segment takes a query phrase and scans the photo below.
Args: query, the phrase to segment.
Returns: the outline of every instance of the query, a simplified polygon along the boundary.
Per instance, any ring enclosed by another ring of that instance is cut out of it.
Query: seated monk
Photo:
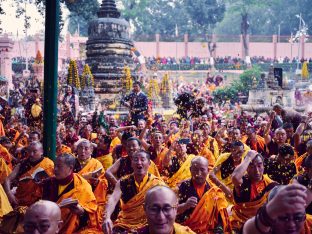
[[[178,200],[176,195],[173,190],[168,187],[164,186],[156,186],[147,191],[145,198],[144,206],[144,210],[147,218],[147,225],[144,227],[138,230],[138,234],[173,234],[196,234],[188,227],[183,226],[175,222],[176,217],[177,213]]]
[[[217,160],[219,156],[219,148],[217,140],[214,137],[210,136],[211,132],[211,128],[209,124],[207,123],[202,123],[200,127],[203,133],[203,140],[205,147],[209,149],[213,154],[215,158],[215,160]]]
[[[279,147],[278,151],[278,155],[274,155],[269,158],[270,159],[265,160],[265,164],[264,162],[265,168],[264,173],[268,175],[270,179],[274,180],[280,184],[286,185],[290,183],[291,179],[297,174],[297,170],[296,166],[294,162],[294,151],[292,146],[287,144],[284,144]]]
[[[204,157],[207,158],[207,159],[209,163],[209,167],[211,170],[214,166],[215,162],[215,157],[208,147],[205,146],[203,139],[203,134],[201,130],[197,130],[193,132],[191,139],[191,143],[187,145],[187,154],[192,154],[197,156],[199,155]]]
[[[177,221],[182,224],[191,228],[195,232],[199,234],[203,233],[212,234],[221,231],[227,233],[231,231],[229,218],[226,210],[228,203],[221,189],[214,185],[211,181],[207,180],[208,172],[208,162],[206,158],[199,156],[192,159],[190,170],[192,178],[183,182],[179,187],[179,204]]]
[[[54,164],[50,159],[43,157],[43,150],[41,142],[31,142],[27,148],[27,152],[29,156],[27,159],[25,159],[15,167],[11,174],[7,177],[4,183],[4,188],[13,207],[20,206],[29,206],[39,200],[42,196],[42,192],[38,183],[47,178],[53,176],[53,172]],[[17,187],[15,195],[11,190],[11,185],[17,180]]]
[[[5,180],[9,175],[12,171],[11,170],[8,166],[3,158],[0,158],[0,184],[3,184]]]
[[[246,134],[247,136],[243,142],[244,143],[248,146],[250,147],[250,149],[254,150],[263,155],[265,155],[266,151],[265,150],[265,145],[264,138],[256,134],[256,130],[254,127],[250,126],[248,128],[247,126]]]
[[[163,162],[164,166],[165,167],[167,171],[167,175],[166,182],[169,186],[169,187],[173,188],[175,187],[183,181],[191,178],[191,174],[189,169],[191,164],[192,159],[196,156],[192,155],[188,155],[187,152],[187,147],[185,143],[180,140],[172,143],[170,147],[165,159]]]
[[[0,185],[0,219],[4,216],[12,211],[13,211],[12,207],[4,190],[1,184]]]
[[[259,209],[256,216],[250,219],[244,224],[243,233],[246,234],[252,233],[253,234],[261,234],[265,233],[270,234],[286,234],[290,233],[299,234],[312,234],[312,216],[306,214],[305,209],[306,204],[305,200],[307,196],[305,187],[301,185],[297,184],[292,184],[290,185],[284,185],[276,186],[270,193],[268,198],[268,202]]]
[[[4,159],[9,168],[12,170],[13,168],[12,162],[13,160],[16,161],[15,159],[9,151],[13,146],[9,138],[5,136],[0,138],[0,157]]]
[[[292,183],[298,183],[306,187],[307,191],[307,195],[306,204],[307,204],[306,211],[307,214],[312,215],[312,155],[311,155],[307,157],[306,157],[303,164],[304,169],[303,173],[298,174],[300,175],[295,176],[293,180],[292,179]]]
[[[24,231],[24,234],[44,233],[45,234],[55,234],[59,233],[62,225],[61,214],[61,210],[57,204],[49,201],[44,200],[40,200],[32,205],[28,208],[25,214],[23,227]]]
[[[146,217],[143,209],[144,197],[148,189],[149,189],[157,185],[163,185],[164,183],[158,178],[147,172],[150,164],[150,154],[144,151],[137,151],[131,158],[131,165],[133,169],[133,174],[121,178],[117,183],[114,190],[107,203],[103,226],[102,226],[104,233],[124,233],[134,231],[146,225],[147,223]],[[114,224],[112,222],[111,217],[116,205],[121,198],[121,210]]]
[[[89,140],[84,140],[79,142],[77,146],[77,155],[75,167],[74,172],[80,175],[88,181],[92,187],[93,192],[96,198],[98,206],[98,218],[100,223],[103,216],[104,208],[105,208],[108,185],[107,181],[104,176],[104,172],[102,164],[96,159],[91,157],[93,149],[93,146]],[[99,229],[101,226],[99,223]]]
[[[4,190],[2,186],[5,180],[11,172],[11,171],[8,167],[3,158],[0,158],[0,219],[5,215],[9,213],[13,210],[9,201],[7,195]]]
[[[233,194],[232,193],[234,186],[231,177],[233,172],[238,165],[242,162],[244,153],[244,146],[242,142],[240,141],[233,141],[231,149],[231,153],[224,153],[220,155],[213,169],[210,173],[210,179],[224,192],[226,196],[229,200],[230,202],[233,198]]]
[[[299,157],[295,160],[296,167],[300,170],[301,168],[301,166],[304,160],[307,156],[312,155],[312,140],[308,140],[310,141],[307,141],[306,146],[306,153],[305,153]]]
[[[55,163],[55,170],[54,168],[55,177],[50,178],[42,183],[42,188],[43,192],[42,199],[55,202],[61,207],[61,215],[63,223],[60,233],[65,234],[69,234],[77,232],[81,232],[84,230],[92,229],[96,233],[97,225],[96,215],[97,207],[96,199],[92,191],[91,185],[80,175],[73,172],[76,160],[74,156],[68,154],[64,154],[57,157]]]
[[[111,141],[109,137],[107,136],[102,136],[98,138],[98,139],[96,151],[96,159],[100,161],[103,166],[104,170],[106,170],[113,165],[113,161],[112,153],[109,152],[109,145]]]
[[[241,141],[242,143],[242,137],[240,129],[236,128],[231,128],[229,129],[228,130],[228,138],[226,143],[220,149],[222,153],[227,153],[231,152],[232,143],[236,141]],[[244,147],[244,151],[246,155],[249,150],[251,148],[244,143],[243,143]]]
[[[56,134],[56,156],[58,156],[65,153],[70,153],[68,154],[72,153],[72,152],[71,148],[63,144],[62,145],[62,140],[59,134]]]
[[[267,201],[267,197],[271,189],[277,185],[277,183],[271,180],[267,175],[263,175],[264,168],[262,156],[255,151],[250,150],[240,165],[236,167],[232,175],[232,181],[234,185],[234,206],[232,207],[231,224],[233,231],[239,231],[244,223],[250,218],[256,215],[258,209]]]
[[[127,154],[129,154],[125,157],[122,157],[117,160],[111,167],[106,170],[105,175],[105,176],[110,184],[110,185],[114,187],[119,179],[124,176],[133,173],[134,169],[131,166],[131,159],[132,155],[141,149],[141,143],[139,139],[138,138],[130,137],[132,138],[128,138],[126,145]],[[151,161],[150,165],[148,169],[149,173],[150,173],[158,177],[160,176],[157,168],[155,164]]]
[[[163,161],[168,151],[168,149],[164,144],[164,140],[163,136],[161,132],[156,132],[152,133],[151,138],[151,144],[148,144],[145,140],[144,138],[146,131],[147,128],[144,128],[140,136],[141,143],[145,150],[149,152],[151,156],[151,160],[155,163],[159,171],[162,173],[163,169],[164,171],[163,165]]]

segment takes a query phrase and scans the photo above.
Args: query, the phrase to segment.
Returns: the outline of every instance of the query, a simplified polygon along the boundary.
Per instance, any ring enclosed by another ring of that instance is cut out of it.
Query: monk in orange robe
[[[217,140],[214,137],[210,136],[211,130],[211,128],[209,124],[205,122],[206,123],[201,124],[200,129],[202,130],[203,134],[203,140],[205,147],[206,148],[210,150],[213,154],[215,158],[215,160],[217,160],[220,154],[219,153],[219,148]]]
[[[241,229],[243,224],[250,218],[256,215],[259,208],[267,201],[267,197],[271,189],[272,189],[278,184],[273,181],[267,176],[263,175],[264,169],[263,160],[262,156],[255,151],[250,150],[240,165],[236,167],[232,175],[232,181],[234,185],[234,205],[232,208],[231,223],[233,230],[238,231]],[[247,176],[245,174],[247,170]]]
[[[306,144],[306,153],[305,153],[299,157],[295,160],[296,167],[301,171],[301,167],[303,162],[307,156],[312,155],[312,140],[309,140]]]
[[[164,178],[169,187],[173,188],[180,184],[183,181],[191,178],[191,174],[189,169],[191,164],[192,159],[196,156],[192,155],[188,155],[187,152],[186,144],[183,143],[185,142],[174,142],[170,147],[170,148],[165,159],[163,164],[166,169],[166,176],[164,176]]]
[[[116,185],[113,193],[110,197],[106,206],[106,213],[104,219],[103,226],[102,226],[104,233],[111,233],[112,229],[116,232],[128,232],[135,231],[143,227],[147,224],[146,216],[144,212],[143,206],[145,194],[151,188],[157,185],[164,185],[164,183],[158,178],[153,175],[148,173],[148,169],[150,164],[150,160],[148,152],[143,151],[139,151],[134,154],[131,158],[131,165],[134,171],[133,174],[123,177],[118,181]],[[121,200],[121,210],[119,214],[117,219],[113,225],[111,218],[110,218],[119,200]]]
[[[231,230],[229,217],[226,209],[228,205],[227,201],[221,189],[214,185],[211,181],[207,180],[208,172],[208,162],[206,158],[199,156],[192,159],[190,170],[192,178],[183,182],[179,187],[179,201],[177,221],[182,224],[191,228],[195,232],[199,234],[203,233],[208,234],[213,234],[217,230],[223,230],[223,233],[230,233]]]
[[[56,155],[58,156],[62,154],[69,153],[67,154],[71,154],[72,152],[71,148],[63,144],[62,145],[62,140],[59,134],[57,134],[56,137]]]
[[[43,157],[43,151],[42,144],[38,142],[34,142],[29,145],[27,149],[29,157],[16,166],[10,175],[6,179],[4,183],[4,188],[13,207],[20,206],[29,206],[40,199],[42,196],[42,192],[40,188],[39,183],[43,180],[49,177],[53,176],[53,172],[54,164],[50,159]],[[14,195],[11,190],[11,186],[13,181],[18,181],[16,193]]]
[[[91,186],[97,201],[98,207],[97,213],[98,215],[97,219],[99,223],[98,224],[99,229],[101,228],[103,213],[104,215],[104,210],[106,203],[106,198],[108,187],[108,183],[104,175],[104,170],[101,162],[96,159],[91,157],[93,149],[91,142],[87,140],[84,140],[79,143],[77,147],[77,156],[74,171],[75,172],[80,175],[89,182]]]
[[[64,234],[81,233],[101,233],[97,228],[97,206],[96,199],[92,191],[91,185],[81,176],[79,174],[73,173],[74,167],[76,160],[72,155],[64,154],[57,157],[55,163],[55,168],[54,170],[55,176],[44,181],[42,185],[43,194],[42,199],[55,202],[61,207],[61,215],[63,223],[60,233]]]
[[[9,151],[12,147],[13,146],[11,142],[6,136],[0,138],[0,157],[4,159],[6,163],[11,170],[13,169],[13,167],[12,163],[13,157]]]
[[[162,173],[164,169],[163,166],[163,161],[166,156],[166,155],[169,150],[165,145],[163,136],[161,132],[155,132],[152,134],[151,143],[152,144],[149,144],[144,140],[146,131],[147,128],[144,128],[140,136],[141,143],[145,150],[149,152],[151,156],[151,160],[155,163],[160,173]]]

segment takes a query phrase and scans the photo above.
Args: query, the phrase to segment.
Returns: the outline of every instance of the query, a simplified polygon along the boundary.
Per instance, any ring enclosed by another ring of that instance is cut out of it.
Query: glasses
[[[164,215],[168,216],[166,215],[171,215],[171,212],[175,209],[177,209],[178,205],[170,206],[172,205],[165,205],[164,207],[156,206],[158,205],[155,205],[151,206],[147,206],[147,212],[152,215],[158,215],[161,211]]]
[[[300,223],[305,221],[306,217],[306,215],[304,214],[299,214],[301,215],[288,216],[284,216],[278,217],[278,221],[281,222],[286,223],[292,221],[294,221],[296,223]]]

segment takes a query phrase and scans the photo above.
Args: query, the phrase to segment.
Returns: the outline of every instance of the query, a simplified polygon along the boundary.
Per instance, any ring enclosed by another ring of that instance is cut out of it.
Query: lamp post
[[[276,42],[280,42],[281,41],[280,38],[281,29],[281,25],[283,22],[282,20],[278,25],[278,41]]]
[[[298,52],[297,67],[297,71],[299,70],[300,56],[301,39],[302,34],[301,36],[302,24],[301,25],[302,21],[302,17],[301,15],[303,14],[299,13],[301,14],[295,16],[298,18],[299,18],[299,31],[298,29],[299,34],[297,35],[299,35],[298,42]]]

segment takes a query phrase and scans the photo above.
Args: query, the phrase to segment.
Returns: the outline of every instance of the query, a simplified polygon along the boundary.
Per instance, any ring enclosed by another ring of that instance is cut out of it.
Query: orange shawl
[[[112,153],[108,153],[110,154],[100,156],[100,157],[95,158],[101,162],[104,169],[105,170],[106,170],[111,166],[113,165],[113,160]]]
[[[7,165],[4,159],[2,158],[0,158],[0,184],[3,184],[5,179],[6,179],[6,178],[11,172],[11,170]]]
[[[219,156],[219,147],[217,142],[213,137],[209,136],[208,135],[208,139],[206,139],[206,141],[204,143],[205,147],[207,147],[212,153],[213,151],[213,154],[216,161]]]
[[[182,224],[189,227],[194,231],[199,234],[213,234],[218,222],[219,215],[221,216],[222,220],[224,233],[230,233],[231,231],[230,222],[228,214],[226,209],[228,205],[227,201],[223,192],[216,186],[212,182],[208,181],[210,188],[202,197],[198,203],[190,217]]]
[[[96,212],[97,208],[96,199],[92,191],[91,185],[82,177],[78,174],[74,174],[74,189],[64,194],[60,197],[56,203],[59,204],[63,200],[69,198],[73,199],[77,199],[80,206],[88,213],[89,219],[88,227],[96,227],[97,224],[96,219]],[[69,208],[63,207],[61,209],[61,215],[63,223],[60,233],[65,234],[71,234],[75,232],[79,226],[79,217],[75,214],[71,212]]]
[[[44,158],[42,161],[25,173],[19,177],[19,180],[16,192],[16,197],[20,206],[29,206],[40,199],[42,196],[42,191],[39,185],[35,183],[33,179],[29,179],[27,178],[32,176],[32,175],[36,170],[42,168],[51,178],[54,174],[54,163],[48,158]]]
[[[239,230],[246,221],[256,215],[256,214],[258,210],[267,200],[268,195],[270,191],[268,191],[259,199],[255,201],[242,203],[237,203],[235,202],[234,206],[232,208],[232,214],[230,218],[231,220],[232,229]],[[267,175],[263,175],[263,180],[265,184],[265,188],[266,187],[273,182]]]
[[[0,144],[0,157],[4,159],[6,163],[11,170],[13,169],[12,162],[12,157],[8,150],[7,149],[7,148]]]
[[[154,161],[154,162],[156,165],[159,171],[162,172],[164,168],[163,167],[163,161],[165,157],[169,150],[167,147],[163,147],[159,154],[157,154],[157,156],[155,160]]]
[[[145,214],[143,206],[145,195],[148,190],[153,187],[159,185],[164,185],[163,181],[153,175],[150,175],[150,177],[148,181],[142,189],[141,191],[140,191],[126,203],[121,202],[121,210],[119,214],[117,219],[114,224],[114,227],[119,227],[123,228],[127,230],[136,230],[143,227],[147,225],[146,215]]]

